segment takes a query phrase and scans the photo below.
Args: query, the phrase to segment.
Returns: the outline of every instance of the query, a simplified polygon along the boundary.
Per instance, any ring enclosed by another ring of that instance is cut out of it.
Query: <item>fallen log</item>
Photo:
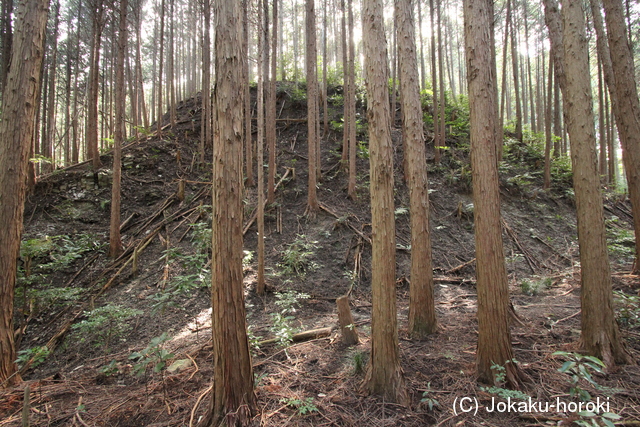
[[[327,328],[322,328],[305,331],[292,335],[292,342],[301,342],[309,340],[314,339],[325,337],[331,334],[333,328],[329,327],[325,327]],[[265,340],[259,342],[258,346],[270,345],[279,342],[280,340],[276,338]]]

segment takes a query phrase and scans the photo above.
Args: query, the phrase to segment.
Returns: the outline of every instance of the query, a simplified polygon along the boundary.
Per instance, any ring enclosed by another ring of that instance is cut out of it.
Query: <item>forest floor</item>
[[[30,426],[193,426],[207,408],[212,377],[209,276],[208,272],[211,164],[199,167],[197,157],[200,124],[198,100],[193,98],[179,105],[177,126],[128,144],[123,151],[122,211],[125,254],[113,261],[106,257],[110,210],[110,154],[102,155],[103,168],[95,176],[88,163],[43,176],[26,204],[22,270],[16,296],[16,313],[24,381],[18,387],[0,392],[0,426],[20,426],[26,386],[30,389]],[[342,136],[340,128],[341,106],[330,106],[332,126],[322,141],[322,177],[318,193],[323,209],[312,221],[304,217],[307,190],[305,100],[296,100],[294,86],[281,84],[278,93],[278,180],[286,175],[276,191],[276,202],[266,210],[266,255],[268,294],[256,296],[256,225],[249,223],[244,240],[246,301],[259,409],[253,424],[268,426],[568,425],[577,420],[589,420],[569,408],[489,411],[502,390],[490,389],[475,381],[474,366],[477,332],[472,197],[465,137],[450,138],[441,165],[429,160],[433,262],[439,331],[422,342],[407,335],[410,260],[409,195],[402,178],[402,153],[396,149],[397,298],[401,362],[411,401],[407,407],[364,395],[361,389],[369,353],[371,303],[370,282],[371,263],[368,153],[364,145],[359,148],[357,201],[346,196],[346,174],[340,167]],[[558,176],[550,193],[542,191],[539,159],[527,144],[511,143],[501,173],[503,232],[512,303],[521,321],[511,329],[515,358],[526,379],[521,391],[542,404],[573,403],[571,376],[557,371],[580,347],[580,277],[573,196],[565,176]],[[630,204],[618,195],[607,195],[605,205],[619,323],[629,351],[636,360],[640,352],[639,277],[629,274],[632,249]],[[580,377],[578,386],[609,406],[628,425],[640,424],[640,368],[620,365],[608,373],[593,373],[594,385]],[[348,292],[360,343],[350,347],[342,343],[334,300]],[[276,337],[285,341],[294,332],[332,327],[328,335],[286,345],[261,341]],[[251,218],[257,201],[255,188],[246,188],[245,223]],[[399,121],[392,133],[397,148],[401,143]],[[179,180],[185,183],[184,199],[177,197]]]

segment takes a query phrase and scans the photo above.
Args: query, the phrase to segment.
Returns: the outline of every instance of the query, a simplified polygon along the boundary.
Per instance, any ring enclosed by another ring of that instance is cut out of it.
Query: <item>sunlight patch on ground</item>
[[[178,340],[183,339],[189,336],[197,331],[200,331],[211,328],[211,318],[212,310],[210,307],[204,310],[203,310],[179,332],[178,332],[174,338],[174,340]]]

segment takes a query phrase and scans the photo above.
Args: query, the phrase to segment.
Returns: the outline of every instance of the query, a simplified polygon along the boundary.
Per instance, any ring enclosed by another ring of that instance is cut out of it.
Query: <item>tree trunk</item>
[[[273,28],[271,36],[271,74],[270,78],[266,111],[266,140],[269,152],[268,187],[267,202],[272,204],[275,200],[275,176],[277,167],[276,162],[276,101],[277,103],[276,90],[277,56],[278,26],[278,0],[273,0],[272,16]],[[265,43],[268,47],[268,40],[265,39]],[[269,12],[267,7],[265,13]]]
[[[504,30],[504,43],[502,49],[503,53],[502,62],[502,83],[501,96],[499,129],[502,136],[504,133],[505,111],[505,107],[507,95],[507,68],[508,70],[507,58],[509,35],[509,30],[513,31],[511,28],[511,0],[507,0],[506,7],[506,14]],[[498,161],[502,160],[504,143],[503,145],[502,139],[498,141],[498,151],[497,155]]]
[[[201,129],[199,155],[199,163],[204,166],[205,162],[205,153],[207,148],[213,145],[211,128],[212,124],[211,116],[212,112],[211,97],[211,55],[210,48],[211,44],[210,35],[211,9],[211,0],[203,0],[203,12],[204,26],[202,52],[202,87],[201,96],[202,104]]]
[[[174,129],[176,124],[176,90],[174,80],[175,82],[175,51],[174,47],[175,43],[174,34],[174,0],[170,0],[169,42],[168,68],[167,72],[169,109],[170,117],[171,129]]]
[[[439,147],[446,147],[445,114],[445,104],[446,100],[445,93],[444,68],[444,53],[442,35],[442,27],[443,23],[442,14],[442,1],[437,1],[436,5],[438,49],[438,68],[439,98],[439,129],[438,133],[440,137]]]
[[[125,116],[125,103],[126,99],[125,88],[124,68],[128,37],[127,24],[128,0],[120,0],[119,29],[118,29],[115,91],[115,124],[113,158],[113,171],[111,204],[110,237],[109,256],[115,259],[123,252],[120,233],[121,201],[121,171],[122,167],[121,154],[124,138]]]
[[[430,0],[430,9],[431,43],[431,70],[433,99],[433,111],[432,116],[433,122],[434,144],[435,163],[440,163],[440,147],[444,145],[439,132],[439,111],[438,82],[436,62],[437,57],[436,42],[435,19],[435,13],[434,0]]]
[[[316,64],[317,60],[316,41],[316,34],[314,0],[306,0],[306,69],[307,91],[307,113],[308,135],[308,199],[305,214],[313,218],[319,209],[319,205],[316,188],[317,182],[317,149],[316,144],[318,144],[316,118],[317,120],[317,81]]]
[[[13,0],[6,0],[2,2],[2,17],[1,15],[2,23],[2,31],[1,35],[2,39],[0,44],[3,48],[0,52],[0,94],[3,94],[5,87],[10,64],[13,34],[12,25]]]
[[[611,97],[614,113],[622,147],[622,156],[628,185],[634,220],[636,257],[634,273],[640,272],[640,151],[640,104],[635,77],[635,71],[633,58],[629,40],[627,38],[624,24],[621,0],[603,0],[604,5],[611,59],[615,84],[615,95]]]
[[[260,28],[257,32],[257,58],[258,62],[256,70],[257,72],[257,94],[256,98],[257,118],[257,161],[258,165],[257,176],[258,181],[257,222],[258,231],[257,252],[258,264],[256,294],[260,295],[264,295],[265,291],[265,256],[264,235],[265,231],[264,222],[264,146],[265,120],[264,95],[264,84],[263,79],[264,63],[265,57],[264,52],[266,42],[264,39],[264,33]],[[263,25],[263,8],[257,7],[259,27]]]
[[[51,39],[51,44],[50,51],[51,57],[49,65],[48,79],[49,77],[47,101],[48,106],[46,110],[47,114],[46,127],[47,125],[46,133],[43,140],[43,149],[41,154],[51,160],[50,163],[46,163],[42,165],[42,173],[47,173],[52,172],[55,168],[56,159],[55,150],[56,108],[56,86],[58,45],[59,21],[59,17],[60,5],[58,0],[53,4],[54,22],[54,27]]]
[[[104,7],[102,1],[97,0],[92,9],[92,46],[89,77],[89,85],[87,97],[87,107],[86,140],[88,157],[92,160],[92,167],[95,174],[101,166],[98,144],[98,112],[99,90],[100,64],[101,41],[104,22]]]
[[[493,21],[494,13],[492,0],[465,0],[463,4],[468,83],[470,106],[470,133],[475,225],[477,290],[478,296],[478,328],[477,371],[479,380],[491,384],[496,384],[494,364],[504,366],[508,385],[517,386],[519,379],[517,365],[508,362],[513,358],[509,325],[509,293],[502,238],[495,133],[497,117],[497,97]]]
[[[250,88],[249,73],[249,54],[250,50],[249,27],[249,19],[248,12],[250,0],[242,0],[244,29],[243,30],[243,65],[244,97],[244,126],[245,138],[244,142],[245,146],[245,158],[246,186],[251,187],[255,186],[254,172],[253,145],[251,119],[252,114]]]
[[[551,181],[551,150],[553,143],[552,136],[552,104],[551,102],[553,86],[554,66],[553,58],[550,54],[549,59],[549,69],[547,93],[548,93],[548,100],[545,112],[545,156],[543,189],[547,190],[550,189]]]
[[[24,204],[26,191],[28,158],[33,136],[36,111],[36,98],[39,91],[41,67],[43,58],[44,36],[48,10],[48,0],[25,0],[18,3],[15,19],[15,33],[13,43],[11,64],[7,76],[6,89],[3,93],[3,114],[0,123],[0,201],[0,221],[3,225],[0,229],[0,388],[13,385],[20,381],[15,362],[16,358],[16,350],[14,341],[13,310],[17,263],[23,226]]]
[[[157,133],[158,137],[162,137],[162,123],[164,114],[163,93],[163,80],[164,40],[165,12],[165,0],[161,0],[160,4],[159,21],[160,25],[159,30],[159,36],[157,42],[159,44],[157,86],[157,97],[156,101],[157,105]]]
[[[407,179],[410,191],[411,247],[411,278],[409,316],[409,333],[416,337],[422,338],[436,331],[437,327],[433,289],[433,279],[431,245],[430,239],[428,185],[425,150],[417,59],[415,43],[415,30],[412,12],[412,0],[396,0],[395,7],[398,26],[398,46],[403,124],[403,134],[406,138],[405,147],[405,155],[408,173]]]
[[[214,208],[212,231],[212,326],[214,371],[210,410],[200,426],[247,426],[257,409],[253,388],[254,380],[246,326],[242,267],[243,249],[242,225],[243,209],[243,176],[242,171],[243,129],[242,31],[241,2],[215,2],[216,33],[215,38],[215,68],[217,80],[215,95],[215,133],[217,142],[214,146],[213,191],[212,204]]]
[[[355,52],[354,31],[353,0],[348,0],[348,60],[347,64],[349,81],[347,97],[345,103],[349,111],[348,117],[349,163],[348,194],[351,199],[355,200],[357,196],[356,189],[357,155],[356,150],[357,143],[356,138],[356,102],[355,93],[356,89],[355,80]]]
[[[372,293],[371,356],[364,383],[365,388],[370,394],[382,395],[386,399],[403,404],[408,400],[399,359],[395,281],[395,237],[393,183],[393,150],[390,132],[390,124],[387,51],[382,13],[383,9],[382,0],[363,0],[363,35],[365,66],[365,81],[367,96],[367,112],[369,128],[370,168],[370,188],[372,223],[372,276],[371,283]]]
[[[516,34],[516,29],[517,27],[515,18],[514,17],[511,34],[511,50],[512,62],[513,80],[516,110],[516,124],[515,129],[516,137],[521,143],[523,140],[523,117],[519,75],[518,56]],[[516,15],[515,9],[516,9],[514,4],[514,10],[513,14]]]
[[[576,203],[581,270],[582,345],[589,355],[598,357],[609,366],[615,363],[626,363],[630,361],[630,357],[624,348],[614,316],[610,269],[607,251],[603,211],[603,204],[597,170],[596,148],[586,34],[582,4],[575,0],[565,0],[562,7],[562,23],[548,24],[558,20],[558,12],[552,0],[545,0],[545,12],[549,29],[552,34],[552,52],[562,50],[562,54],[554,54],[557,75],[563,94],[570,140]],[[562,67],[557,65],[559,57],[563,60]]]

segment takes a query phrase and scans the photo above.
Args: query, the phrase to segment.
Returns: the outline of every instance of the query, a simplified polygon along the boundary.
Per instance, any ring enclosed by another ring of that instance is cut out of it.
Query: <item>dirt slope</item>
[[[210,219],[210,165],[196,164],[200,124],[198,99],[193,98],[179,105],[177,127],[132,141],[123,151],[123,240],[127,252],[117,260],[107,260],[111,156],[102,155],[103,167],[96,176],[85,164],[41,178],[25,209],[25,237],[35,248],[20,261],[30,275],[21,280],[15,322],[23,328],[21,351],[47,345],[51,352],[42,363],[27,370],[22,387],[0,393],[0,426],[19,426],[24,386],[31,385],[31,425],[162,426],[191,425],[205,409],[207,388],[211,380],[207,230]],[[474,274],[473,211],[463,138],[452,138],[441,166],[429,161],[433,250],[440,332],[427,341],[411,341],[406,333],[410,262],[408,192],[402,181],[401,130],[393,130],[396,147],[397,283],[402,362],[412,398],[411,407],[402,407],[360,394],[359,388],[367,358],[370,314],[370,224],[366,144],[361,147],[358,162],[358,201],[346,198],[346,176],[340,166],[340,105],[331,105],[332,129],[322,138],[322,177],[318,195],[324,209],[313,222],[303,217],[306,200],[306,108],[292,84],[282,84],[278,96],[278,177],[288,174],[277,191],[277,202],[266,210],[268,293],[263,299],[254,294],[256,225],[249,226],[245,236],[248,321],[255,342],[301,330],[337,326],[335,299],[349,291],[361,343],[352,349],[342,345],[338,332],[286,348],[264,343],[255,349],[256,390],[262,411],[254,425],[399,425],[527,425],[567,420],[567,414],[490,413],[454,415],[453,402],[466,395],[489,405],[493,396],[473,380],[476,331]],[[513,331],[516,358],[531,381],[522,390],[537,400],[570,399],[567,376],[556,371],[565,360],[552,354],[555,350],[576,350],[580,324],[576,229],[571,193],[559,181],[551,193],[540,191],[541,180],[527,147],[512,144],[510,162],[502,168],[503,234],[514,307],[523,321]],[[614,243],[615,287],[637,303],[638,277],[628,275],[628,251],[624,251],[630,223],[629,204],[612,196],[605,206]],[[640,373],[636,367],[622,367],[613,373],[595,376],[598,383],[612,388],[612,410],[628,420],[638,420]],[[637,314],[626,304],[621,323],[630,351],[637,356],[640,346]],[[257,198],[255,189],[247,187],[245,221],[252,217]],[[181,370],[152,372],[162,358],[166,366],[180,360]],[[107,306],[102,323],[89,312]],[[184,199],[177,197],[179,180],[185,184]],[[596,397],[606,393],[583,384]],[[166,339],[151,341],[166,331]]]

